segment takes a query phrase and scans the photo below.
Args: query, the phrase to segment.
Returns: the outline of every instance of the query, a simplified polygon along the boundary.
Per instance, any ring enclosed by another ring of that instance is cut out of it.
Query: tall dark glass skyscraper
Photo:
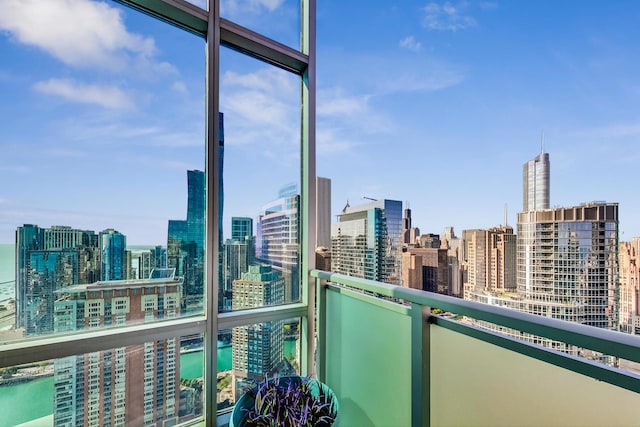
[[[204,231],[205,209],[205,175],[203,171],[187,170],[188,186],[187,220],[168,220],[167,264],[169,268],[175,268],[176,276],[183,278],[183,291],[185,295],[186,304],[202,300],[204,277]]]
[[[127,270],[125,253],[126,251],[126,236],[113,229],[108,229],[99,233],[99,244],[101,263],[101,280],[122,280],[126,279],[126,270]]]
[[[245,240],[246,237],[253,238],[253,222],[252,218],[244,217],[232,217],[231,222],[231,240]]]
[[[184,304],[197,306],[202,302],[204,293],[204,247],[205,237],[206,179],[204,171],[194,170],[188,170],[187,175],[188,185],[187,220],[169,220],[168,227],[167,258],[167,266],[175,269],[176,277],[183,277]],[[224,135],[223,114],[219,113],[219,158],[218,195],[219,202],[218,227],[222,231],[223,201],[223,178],[224,148]],[[223,237],[220,232],[219,239],[219,263],[222,263],[222,247]],[[219,267],[218,282],[222,283],[222,269]]]
[[[59,289],[72,285],[92,282],[99,279],[100,273],[99,253],[97,244],[98,236],[92,231],[84,231],[65,226],[54,226],[50,228],[41,228],[36,225],[27,224],[16,229],[16,327],[24,328],[26,335],[48,334],[53,332],[53,317],[54,303]]]

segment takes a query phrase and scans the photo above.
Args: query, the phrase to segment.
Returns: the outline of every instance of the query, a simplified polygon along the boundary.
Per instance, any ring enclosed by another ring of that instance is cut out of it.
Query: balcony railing
[[[509,309],[327,272],[315,270],[311,274],[317,280],[318,341],[318,376],[336,392],[340,403],[339,425],[377,426],[420,425],[446,426],[451,425],[496,426],[639,425],[640,376],[596,362],[498,334],[457,320],[430,314],[432,308],[562,342],[634,362],[640,362],[640,337],[519,312]]]

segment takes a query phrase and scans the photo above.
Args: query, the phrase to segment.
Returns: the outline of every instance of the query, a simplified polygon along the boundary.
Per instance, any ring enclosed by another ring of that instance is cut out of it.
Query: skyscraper
[[[463,238],[465,261],[467,268],[467,280],[464,284],[464,291],[486,291],[490,292],[515,291],[516,287],[516,236],[513,232],[513,228],[509,226],[503,226],[490,229],[463,230]]]
[[[543,211],[523,212],[518,214],[517,271],[518,294],[531,301],[530,308],[534,313],[602,328],[614,329],[617,325],[617,310],[616,295],[618,283],[618,203],[594,202],[577,206]]]
[[[24,329],[27,335],[52,333],[53,329],[54,292],[60,288],[76,284],[92,282],[100,278],[100,258],[97,246],[98,238],[94,232],[75,229],[67,226],[54,226],[50,228],[41,228],[36,225],[27,224],[16,229],[16,326]]]
[[[338,216],[338,222],[332,225],[332,255],[331,259],[333,272],[400,285],[401,281],[402,261],[402,202],[384,199],[373,201],[367,204],[355,207],[347,205]]]
[[[167,252],[167,267],[176,269],[176,276],[183,278],[184,305],[187,309],[191,305],[197,310],[201,310],[204,288],[204,244],[205,238],[206,178],[204,172],[199,170],[187,170],[188,193],[187,198],[187,220],[169,220],[168,227]],[[219,266],[218,283],[222,283],[222,267],[221,269],[223,244],[222,227],[224,196],[223,175],[224,153],[224,114],[220,112],[218,118],[219,122],[218,161],[218,175],[217,180],[219,209],[218,213],[219,245]]]
[[[523,165],[523,212],[547,209],[550,207],[550,167],[549,154],[544,152],[544,141],[543,139],[541,153],[533,159]]]
[[[284,323],[283,319],[270,322],[232,328],[232,364],[235,378],[234,393],[238,397],[244,388],[254,381],[258,381],[274,374],[283,361],[283,352],[284,338],[283,333]],[[241,279],[233,280],[233,310],[237,310],[285,303],[285,283],[279,271],[275,270],[269,265],[252,265],[247,272],[243,273]]]
[[[620,284],[619,293],[619,330],[627,333],[640,335],[640,238],[635,238],[630,242],[620,242],[619,257]]]
[[[187,220],[169,220],[168,227],[167,258],[167,266],[175,269],[177,277],[183,277],[183,289],[186,304],[196,304],[201,303],[203,296],[204,270],[204,231],[205,209],[205,172],[190,169],[187,173],[188,183]]]
[[[443,248],[424,248],[412,246],[406,248],[402,255],[402,286],[426,291],[439,293],[447,295],[451,293],[449,279],[447,249]]]
[[[418,240],[420,233],[419,228],[412,226],[411,208],[405,208],[402,220],[402,240],[403,246],[415,246]]]
[[[27,328],[27,324],[32,316],[27,314],[30,307],[31,295],[32,291],[29,290],[28,283],[29,259],[29,252],[33,250],[40,250],[44,248],[44,234],[42,229],[36,225],[30,224],[26,224],[16,229],[15,249],[16,253],[15,257],[16,263],[15,271],[16,277],[15,289],[16,301],[16,326],[19,328]]]
[[[126,236],[113,229],[107,229],[98,234],[101,263],[101,280],[124,280],[127,276],[127,266],[125,253],[126,249]]]
[[[299,258],[299,246],[300,242],[299,229],[300,198],[295,184],[291,184],[280,190],[278,198],[263,207],[259,216],[257,227],[256,257],[259,261],[270,265],[281,272],[285,285],[285,301],[297,301],[300,297]]]
[[[233,283],[235,279],[240,279],[243,273],[247,272],[249,267],[253,262],[255,258],[254,240],[253,233],[253,222],[251,218],[239,217],[232,217],[231,222],[231,231],[232,237],[225,242],[223,254],[221,289],[219,293],[220,303],[220,310],[232,310],[232,299]]]
[[[252,218],[246,217],[231,217],[231,239],[234,240],[243,241],[247,238],[253,238],[253,222]]]
[[[54,365],[54,426],[108,425],[117,426],[140,425],[173,425],[177,424],[180,393],[179,338],[170,338],[108,350],[56,359]],[[180,313],[181,284],[171,276],[166,278],[123,281],[106,281],[85,285],[70,286],[57,291],[55,305],[55,332],[59,333],[178,317]]]

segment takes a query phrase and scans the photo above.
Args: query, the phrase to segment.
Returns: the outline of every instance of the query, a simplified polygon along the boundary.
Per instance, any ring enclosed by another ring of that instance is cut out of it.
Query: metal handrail
[[[352,277],[342,274],[316,270],[311,270],[311,276],[319,279],[388,297],[392,297],[425,306],[439,309],[481,320],[535,335],[559,341],[640,363],[640,336],[632,335],[616,331],[599,328],[517,311],[506,307],[495,306],[444,295],[393,285],[372,280]]]

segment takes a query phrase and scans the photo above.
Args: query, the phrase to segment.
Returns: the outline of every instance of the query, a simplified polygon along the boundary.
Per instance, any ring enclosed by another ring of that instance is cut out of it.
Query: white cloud
[[[317,154],[321,156],[328,155],[341,154],[350,151],[355,146],[360,144],[351,140],[343,134],[339,134],[336,129],[331,129],[324,127],[316,131]]]
[[[265,10],[271,12],[279,8],[284,2],[284,0],[221,0],[221,12],[223,16],[232,15],[245,12],[255,13],[259,13]]]
[[[455,6],[448,2],[441,4],[431,2],[423,8],[425,15],[422,21],[422,25],[426,28],[431,30],[452,31],[460,30],[477,25],[476,19],[469,15],[464,15],[461,13],[466,7],[465,3]]]
[[[60,96],[70,101],[82,103],[99,105],[106,108],[113,109],[124,109],[126,110],[134,108],[134,102],[131,96],[115,86],[105,86],[94,84],[88,84],[80,83],[70,79],[57,79],[53,78],[48,80],[35,83],[33,87],[35,90],[46,94]]]
[[[290,134],[297,132],[295,124],[299,122],[299,80],[283,71],[272,68],[265,68],[252,73],[242,74],[227,71],[222,77],[222,83],[223,89],[228,95],[222,97],[223,103],[221,109],[230,118],[239,120],[245,129],[244,136],[250,136],[256,132],[250,128],[265,130],[276,129]]]
[[[37,47],[70,66],[81,68],[96,68],[120,71],[132,66],[136,67],[153,65],[160,70],[173,68],[167,63],[153,63],[150,58],[156,53],[155,43],[152,38],[129,32],[125,27],[121,11],[102,2],[83,0],[1,0],[0,5],[0,29],[10,34],[15,41]]]
[[[184,82],[180,81],[177,81],[172,84],[171,89],[176,92],[182,95],[184,95],[188,94],[188,90],[187,86]]]
[[[380,82],[380,86],[383,91],[387,93],[395,93],[425,91],[435,91],[444,89],[458,85],[464,80],[464,76],[462,72],[451,69],[445,67],[440,69],[436,64],[433,64],[433,68],[427,72],[423,70],[417,70],[407,69],[400,72],[392,79],[388,79]]]
[[[369,97],[365,96],[358,97],[354,96],[350,97],[342,95],[340,92],[334,92],[323,91],[319,93],[319,97],[317,109],[317,114],[320,116],[329,116],[346,115],[351,116],[355,114],[365,113],[368,107],[367,104]]]
[[[230,87],[237,87],[261,91],[271,94],[281,94],[285,96],[289,96],[297,92],[299,86],[296,79],[291,79],[288,73],[271,68],[264,68],[255,72],[246,74],[241,74],[231,71],[224,73],[222,80],[223,84]]]
[[[318,91],[317,124],[316,138],[318,155],[336,155],[348,153],[356,146],[361,145],[361,141],[369,135],[389,132],[389,119],[380,111],[373,109],[370,104],[372,96],[368,95],[356,95],[348,93],[341,88],[337,87]]]
[[[401,40],[400,39],[399,45],[400,47],[413,51],[418,51],[420,50],[422,46],[421,42],[416,41],[414,37],[412,36],[408,36]]]
[[[496,2],[487,1],[483,1],[478,4],[481,9],[489,10],[498,8],[498,3]]]

